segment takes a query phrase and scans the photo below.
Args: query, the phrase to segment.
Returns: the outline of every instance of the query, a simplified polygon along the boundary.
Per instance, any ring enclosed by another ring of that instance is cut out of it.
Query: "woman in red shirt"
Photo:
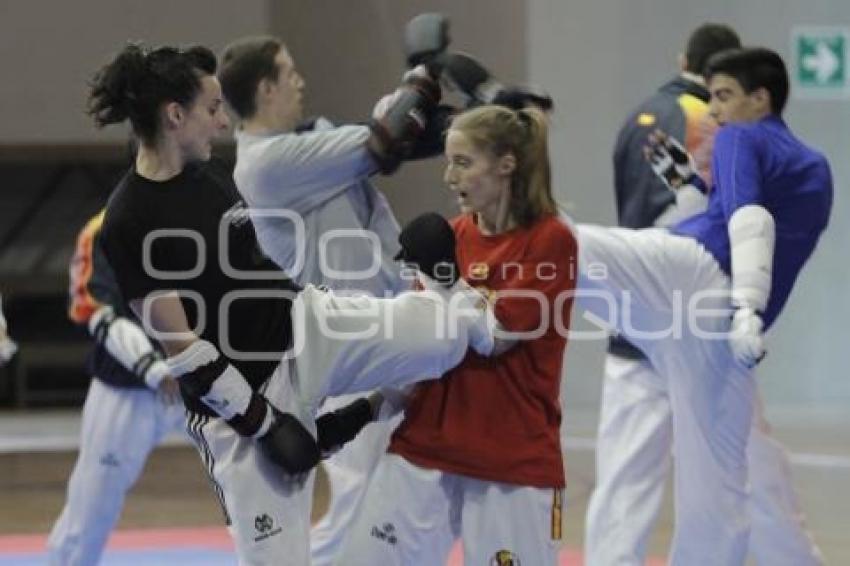
[[[463,362],[442,379],[418,384],[409,396],[405,416],[371,481],[361,509],[336,563],[350,565],[443,565],[455,538],[463,538],[465,564],[556,564],[560,538],[562,494],[565,478],[560,440],[560,380],[575,281],[576,239],[567,225],[559,218],[551,189],[545,116],[536,109],[515,110],[485,105],[462,114],[453,120],[446,139],[446,183],[457,197],[462,213],[451,222],[456,233],[459,274],[488,298],[498,323],[496,356],[484,357],[470,350]]]

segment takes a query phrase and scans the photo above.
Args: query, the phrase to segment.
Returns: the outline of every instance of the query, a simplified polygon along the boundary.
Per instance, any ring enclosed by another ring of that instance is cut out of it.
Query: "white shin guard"
[[[771,288],[774,250],[775,244],[775,223],[773,217],[764,207],[757,205],[747,205],[738,209],[732,214],[728,225],[731,253],[732,287],[732,304],[737,307],[748,307],[758,312],[763,312],[767,305]]]

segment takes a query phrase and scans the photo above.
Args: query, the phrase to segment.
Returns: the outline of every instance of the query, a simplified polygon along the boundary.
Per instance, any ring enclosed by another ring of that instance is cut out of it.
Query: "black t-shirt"
[[[267,380],[291,343],[291,300],[299,289],[260,249],[248,212],[226,168],[215,161],[187,166],[178,176],[163,182],[152,181],[137,174],[134,168],[125,175],[109,200],[101,236],[108,261],[113,268],[125,301],[144,298],[154,291],[178,291],[191,327],[204,339],[214,344],[245,377],[254,389]]]

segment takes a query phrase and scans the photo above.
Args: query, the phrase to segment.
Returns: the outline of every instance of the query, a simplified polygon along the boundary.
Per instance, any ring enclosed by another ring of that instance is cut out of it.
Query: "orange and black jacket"
[[[139,324],[134,315],[128,311],[123,300],[113,271],[107,262],[99,237],[104,215],[103,210],[87,222],[77,238],[76,248],[69,267],[69,304],[68,315],[72,321],[88,328],[91,317],[104,306],[111,306],[115,316],[127,318],[135,324]],[[104,344],[108,324],[101,324],[93,330],[95,341],[87,360],[87,369],[91,375],[110,385],[137,388],[146,387],[144,376],[153,359],[149,358],[143,359],[132,368],[127,368],[108,351]],[[155,360],[162,357],[157,344],[152,341],[155,351]]]
[[[620,226],[637,229],[653,226],[655,221],[675,200],[675,196],[657,177],[644,157],[643,150],[649,134],[656,129],[661,129],[681,142],[692,155],[698,152],[708,140],[711,130],[706,128],[707,103],[711,95],[704,86],[678,75],[657,90],[653,95],[638,106],[627,118],[618,135],[613,155],[615,192],[618,220]],[[615,337],[611,341],[609,352],[628,358],[642,358],[643,354],[623,339]]]

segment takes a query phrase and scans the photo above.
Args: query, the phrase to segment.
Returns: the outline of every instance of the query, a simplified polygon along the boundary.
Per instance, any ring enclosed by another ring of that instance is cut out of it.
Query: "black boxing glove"
[[[295,475],[308,472],[320,461],[321,455],[318,443],[300,421],[291,414],[283,413],[263,399],[271,413],[272,420],[268,429],[263,435],[256,439],[259,448],[265,457],[291,475]]]
[[[442,65],[441,59],[451,40],[449,34],[449,20],[445,15],[438,13],[422,13],[409,20],[405,27],[404,42],[404,48],[407,64],[412,68],[422,64],[426,65],[433,76],[438,76]]]
[[[519,85],[506,87],[493,77],[489,70],[474,57],[468,54],[460,52],[452,52],[444,55],[443,78],[466,98],[468,107],[483,104],[495,104],[518,110],[531,106],[536,106],[545,112],[551,111],[554,105],[551,96],[538,86],[534,85]]]
[[[367,143],[367,147],[382,173],[387,174],[394,172],[403,160],[411,154],[416,140],[424,133],[429,119],[439,102],[441,95],[440,86],[430,75],[425,67],[419,66],[405,74],[402,85],[393,93],[384,97],[376,104],[369,125],[372,134]]]
[[[451,88],[460,92],[466,100],[467,107],[491,103],[497,94],[504,89],[503,85],[491,75],[490,71],[485,67],[474,57],[466,53],[458,52],[450,52],[445,55],[442,76],[443,80],[448,83]]]
[[[401,249],[394,259],[414,266],[422,273],[446,287],[451,287],[459,277],[459,270],[456,254],[456,240],[454,231],[448,221],[440,215],[432,212],[422,214],[414,219],[404,227],[399,236],[399,241]]]
[[[332,452],[350,441],[368,424],[374,420],[372,405],[368,399],[364,397],[336,410],[322,414],[316,421],[318,445],[323,453]]]

